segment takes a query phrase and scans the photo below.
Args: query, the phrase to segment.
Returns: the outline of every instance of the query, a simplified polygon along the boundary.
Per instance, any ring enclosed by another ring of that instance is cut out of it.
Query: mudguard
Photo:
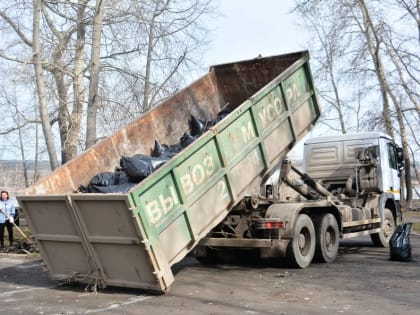
[[[293,236],[293,228],[297,219],[297,217],[302,209],[306,205],[303,203],[277,203],[279,204],[274,204],[270,206],[267,210],[266,214],[266,218],[277,218],[283,220],[285,223],[285,229],[282,234],[282,238],[287,239],[291,239]]]

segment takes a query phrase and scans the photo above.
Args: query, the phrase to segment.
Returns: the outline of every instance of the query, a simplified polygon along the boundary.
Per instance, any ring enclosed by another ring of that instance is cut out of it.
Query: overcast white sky
[[[222,16],[212,20],[210,25],[214,29],[211,34],[212,41],[209,48],[203,59],[206,66],[240,60],[253,58],[259,55],[266,56],[274,55],[307,49],[305,32],[297,26],[297,19],[289,12],[294,2],[293,0],[215,0],[218,10]]]
[[[214,28],[211,34],[212,41],[209,46],[209,49],[203,58],[203,66],[207,68],[212,65],[254,58],[260,54],[264,57],[309,49],[307,46],[308,39],[305,31],[297,25],[297,17],[289,12],[295,0],[214,0],[218,7],[218,11],[222,16],[212,21],[211,27]],[[295,146],[293,151],[289,153],[290,158],[301,159],[303,152],[303,140]]]

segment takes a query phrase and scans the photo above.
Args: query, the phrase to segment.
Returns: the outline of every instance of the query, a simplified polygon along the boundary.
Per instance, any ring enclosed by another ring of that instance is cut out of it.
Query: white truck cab
[[[401,193],[400,172],[403,166],[402,155],[401,150],[389,136],[380,132],[365,132],[367,133],[348,134],[333,136],[316,137],[306,141],[304,147],[304,168],[305,172],[315,179],[322,181],[329,191],[333,191],[336,189],[343,188],[347,179],[355,174],[355,169],[359,163],[356,157],[357,153],[360,149],[371,148],[378,165],[378,179],[377,184],[379,192],[383,192],[392,194],[395,200],[400,200]]]

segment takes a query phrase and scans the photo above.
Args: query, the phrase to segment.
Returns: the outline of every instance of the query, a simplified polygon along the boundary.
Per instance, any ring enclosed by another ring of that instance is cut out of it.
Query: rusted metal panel
[[[319,112],[309,68],[307,52],[292,54],[239,62],[211,67],[209,73],[141,117],[29,188],[25,196],[18,196],[51,275],[53,278],[66,277],[77,274],[80,281],[89,282],[93,279],[100,284],[142,288],[150,290],[167,291],[174,279],[170,266],[182,259],[214,226],[221,222],[231,208],[245,196],[258,194],[264,178],[292,147],[312,126],[319,116]],[[233,112],[154,173],[125,194],[82,194],[74,192],[80,184],[86,185],[96,173],[115,170],[122,155],[150,154],[155,140],[168,144],[175,144],[184,133],[189,131],[189,120],[192,114],[201,119],[212,119],[226,106]],[[66,262],[67,252],[74,257]],[[67,224],[67,228],[58,228]]]

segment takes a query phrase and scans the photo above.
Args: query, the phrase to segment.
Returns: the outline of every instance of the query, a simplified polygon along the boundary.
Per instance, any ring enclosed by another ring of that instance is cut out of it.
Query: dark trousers
[[[4,223],[0,223],[0,246],[3,247],[4,247],[4,235],[5,227],[7,228],[9,239],[10,246],[13,246],[13,226],[8,220]]]

